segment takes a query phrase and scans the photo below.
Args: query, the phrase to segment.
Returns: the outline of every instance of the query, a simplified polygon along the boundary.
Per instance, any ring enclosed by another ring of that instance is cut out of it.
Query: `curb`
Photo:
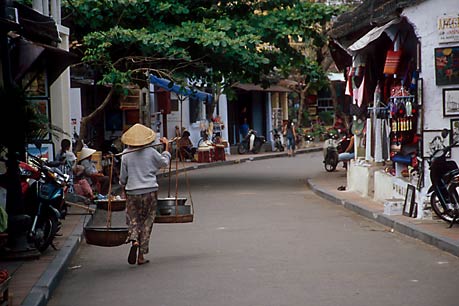
[[[307,182],[310,188],[318,195],[338,205],[341,205],[350,210],[369,219],[371,219],[400,233],[419,240],[423,242],[436,247],[451,254],[459,257],[459,242],[446,237],[441,237],[434,233],[418,227],[416,225],[405,222],[380,213],[371,211],[359,204],[346,200],[342,200],[335,196],[329,193],[324,189],[319,187],[313,183],[313,179],[308,179]]]
[[[78,248],[83,238],[83,227],[92,219],[87,217],[82,216],[79,224],[66,240],[56,256],[50,263],[21,304],[21,306],[46,306],[49,299],[52,294],[57,287],[65,272],[67,267]],[[268,159],[288,156],[286,152],[277,153],[240,158],[235,160],[229,160],[211,163],[203,163],[186,167],[178,170],[180,171],[184,170],[188,171],[207,168],[237,164],[250,161]],[[309,148],[296,150],[296,154],[302,154],[319,151],[322,151],[322,147],[313,147]],[[166,172],[157,174],[158,177],[168,176]],[[173,169],[170,174],[174,174],[178,171]]]
[[[26,297],[21,304],[21,306],[45,306],[53,292],[57,287],[59,282],[63,276],[70,261],[77,250],[83,238],[83,227],[92,219],[84,216],[81,216],[79,225],[77,225],[73,232],[66,240],[56,256],[47,267],[44,273],[40,276],[39,280],[35,283],[30,292]]]

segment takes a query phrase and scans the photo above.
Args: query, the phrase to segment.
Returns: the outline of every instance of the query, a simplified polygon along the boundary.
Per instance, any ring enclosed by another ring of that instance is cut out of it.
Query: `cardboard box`
[[[389,199],[391,200],[386,200],[384,203],[384,214],[387,215],[402,215],[403,211],[404,200],[402,199]]]

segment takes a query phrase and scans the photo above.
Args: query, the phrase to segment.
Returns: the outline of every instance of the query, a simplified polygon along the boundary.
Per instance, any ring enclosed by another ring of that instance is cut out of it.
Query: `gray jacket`
[[[152,192],[158,190],[158,184],[156,178],[156,173],[161,167],[165,167],[169,165],[171,157],[170,153],[166,151],[160,154],[157,150],[151,147],[146,147],[137,151],[129,152],[132,148],[125,149],[123,152],[127,154],[122,155],[120,177],[120,184],[125,186],[126,194],[131,195],[137,195]]]

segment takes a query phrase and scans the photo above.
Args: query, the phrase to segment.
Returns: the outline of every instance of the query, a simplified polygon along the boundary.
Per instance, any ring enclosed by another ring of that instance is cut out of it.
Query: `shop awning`
[[[366,34],[359,39],[350,46],[348,47],[348,51],[355,52],[364,48],[369,44],[379,38],[382,34],[387,29],[391,26],[400,22],[402,20],[399,18],[392,20],[382,26],[376,27],[371,30]]]
[[[17,40],[11,55],[12,59],[12,71],[14,80],[17,82],[29,71],[36,65],[41,65],[47,72],[49,84],[52,84],[62,73],[65,69],[79,60],[77,56],[65,50],[47,45],[26,40],[21,38]]]
[[[213,97],[211,94],[179,85],[170,80],[157,77],[153,75],[150,75],[150,83],[162,88],[168,91],[171,91],[179,95],[189,97],[195,98],[206,103],[210,103],[213,101]]]

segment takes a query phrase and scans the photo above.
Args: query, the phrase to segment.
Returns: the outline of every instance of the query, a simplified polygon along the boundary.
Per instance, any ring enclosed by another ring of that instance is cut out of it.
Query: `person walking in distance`
[[[286,125],[284,125],[283,135],[286,136],[287,140],[287,153],[289,157],[291,157],[295,155],[295,148],[296,134],[294,126],[294,124],[290,119]]]
[[[157,171],[162,167],[168,167],[172,155],[168,152],[169,148],[168,139],[164,137],[159,140],[165,145],[165,150],[160,154],[151,144],[156,140],[156,133],[146,126],[139,124],[135,124],[122,135],[121,140],[124,144],[128,146],[123,152],[121,162],[120,179],[120,183],[124,188],[126,196],[126,219],[128,227],[128,235],[126,243],[131,243],[131,246],[128,257],[128,263],[141,265],[150,262],[143,257],[149,252],[149,241],[156,213],[158,184],[156,177]]]

